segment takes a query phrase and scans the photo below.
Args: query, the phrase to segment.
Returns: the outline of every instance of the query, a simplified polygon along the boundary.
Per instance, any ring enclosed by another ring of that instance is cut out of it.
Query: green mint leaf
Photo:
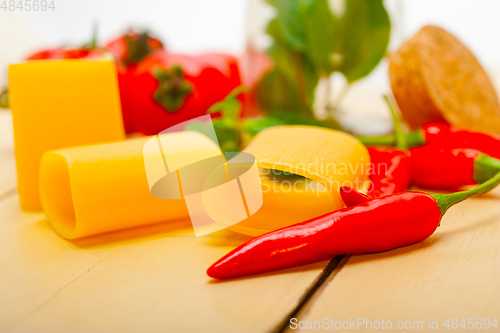
[[[240,134],[238,129],[232,127],[228,127],[222,120],[215,119],[213,122],[214,127],[219,143],[220,148],[224,152],[238,152],[240,149],[239,145],[240,143]]]
[[[276,18],[282,31],[285,40],[293,49],[301,51],[305,50],[307,46],[307,38],[304,31],[303,24],[303,10],[306,9],[303,3],[303,0],[276,0],[276,4],[277,14]]]
[[[275,61],[275,68],[267,74],[260,80],[257,89],[257,95],[259,104],[265,111],[272,112],[277,109],[281,109],[308,114],[312,115],[312,108],[314,100],[314,92],[319,80],[313,65],[309,60],[306,55],[292,49],[283,43],[277,42],[267,51]]]
[[[368,75],[378,64],[385,55],[389,40],[391,27],[389,17],[383,5],[383,0],[346,0],[345,5],[346,5],[345,12],[338,22],[338,34],[336,44],[335,57],[338,64],[337,70],[341,72],[346,78],[349,83],[356,81]]]
[[[219,146],[223,152],[235,152],[239,151],[239,134],[236,128],[230,127],[221,119],[213,119],[212,123],[208,122],[203,122],[194,120],[189,122],[185,129],[187,131],[193,131],[201,133],[211,137],[212,130],[212,126],[214,128]]]
[[[312,106],[314,102],[314,91],[321,77],[328,77],[334,72],[341,72],[350,83],[363,78],[371,72],[385,55],[390,35],[390,23],[388,15],[381,0],[344,0],[344,12],[336,15],[332,11],[328,0],[266,0],[274,8],[277,16],[268,23],[266,33],[273,38],[274,44],[266,51],[275,61],[275,68],[264,76],[257,89],[259,105],[268,112],[279,109],[312,114]]]
[[[331,11],[327,0],[313,0],[304,16],[304,27],[307,39],[307,54],[309,58],[314,65],[315,69],[319,76],[326,77],[332,74],[335,69],[332,60],[332,55],[335,50],[335,41],[337,38],[337,20]]]
[[[264,116],[266,117],[255,119],[246,119],[243,124],[242,129],[248,133],[250,137],[255,136],[260,131],[270,127],[286,125],[286,122],[272,116]]]

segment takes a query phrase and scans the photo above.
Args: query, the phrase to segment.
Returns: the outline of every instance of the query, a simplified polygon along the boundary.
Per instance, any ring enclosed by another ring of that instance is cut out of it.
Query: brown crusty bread
[[[433,26],[425,26],[415,35],[403,44],[399,50],[390,56],[389,74],[393,93],[402,115],[411,128],[417,128],[428,122],[446,122],[452,125],[480,130],[500,134],[500,104],[496,93],[486,73],[469,49],[450,33],[440,28]]]

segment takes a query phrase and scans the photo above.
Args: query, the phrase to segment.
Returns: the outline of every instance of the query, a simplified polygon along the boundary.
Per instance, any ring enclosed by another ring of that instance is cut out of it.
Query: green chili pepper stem
[[[391,114],[394,126],[396,145],[395,143],[396,148],[403,150],[407,150],[408,149],[408,145],[405,132],[403,131],[399,117],[396,112],[392,104],[387,95],[384,95],[384,98],[391,112]]]
[[[417,147],[422,146],[426,144],[426,140],[425,131],[422,129],[417,129],[419,130],[412,131],[406,134],[409,147]]]
[[[393,133],[388,135],[378,136],[360,136],[356,138],[367,146],[396,146],[396,137]],[[409,147],[416,147],[424,145],[426,141],[424,130],[420,129],[419,130],[413,131],[405,134],[407,143]]]
[[[483,194],[489,192],[495,188],[500,184],[500,171],[496,175],[485,182],[471,189],[464,191],[448,194],[431,194],[437,202],[442,217],[450,207],[471,197]]]
[[[358,136],[357,139],[366,146],[394,146],[396,141],[395,137],[392,133],[388,135],[376,136]]]
[[[483,153],[481,153],[474,161],[474,174],[473,179],[478,183],[483,183],[494,176],[496,173],[500,172],[500,160]]]

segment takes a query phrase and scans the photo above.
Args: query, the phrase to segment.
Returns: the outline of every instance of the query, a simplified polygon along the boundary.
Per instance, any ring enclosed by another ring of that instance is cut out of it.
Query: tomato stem
[[[138,33],[138,37],[134,39],[130,36],[125,36],[129,51],[127,57],[124,62],[128,65],[135,64],[144,58],[153,51],[152,50],[149,45],[149,33],[146,31],[142,31]]]
[[[464,191],[448,194],[434,194],[432,195],[436,200],[440,211],[442,216],[443,216],[450,207],[471,197],[481,195],[491,191],[495,188],[500,184],[500,171],[496,175],[485,182],[471,189]]]
[[[97,48],[98,29],[98,25],[97,21],[94,21],[92,25],[92,36],[90,41],[81,46],[81,48],[86,49],[92,49],[92,50]]]
[[[178,110],[183,104],[185,99],[193,90],[192,84],[184,78],[184,72],[180,66],[173,66],[172,68],[163,70],[158,69],[153,73],[158,82],[158,86],[153,96],[156,102],[163,106],[168,112],[173,112]]]
[[[98,29],[98,24],[96,21],[93,23],[92,30],[92,38],[90,43],[90,47],[91,49],[95,49],[97,47]]]

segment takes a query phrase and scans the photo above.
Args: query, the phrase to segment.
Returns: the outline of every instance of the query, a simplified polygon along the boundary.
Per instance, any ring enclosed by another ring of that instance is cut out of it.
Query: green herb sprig
[[[381,0],[345,0],[343,9],[338,12],[332,11],[328,0],[266,0],[276,10],[276,16],[269,22],[266,32],[272,37],[274,42],[267,52],[274,59],[275,67],[260,82],[257,89],[259,105],[269,113],[279,110],[312,116],[312,108],[314,101],[314,91],[321,78],[327,78],[335,72],[342,73],[350,84],[368,75],[377,65],[384,56],[389,42],[390,30],[390,20]]]

